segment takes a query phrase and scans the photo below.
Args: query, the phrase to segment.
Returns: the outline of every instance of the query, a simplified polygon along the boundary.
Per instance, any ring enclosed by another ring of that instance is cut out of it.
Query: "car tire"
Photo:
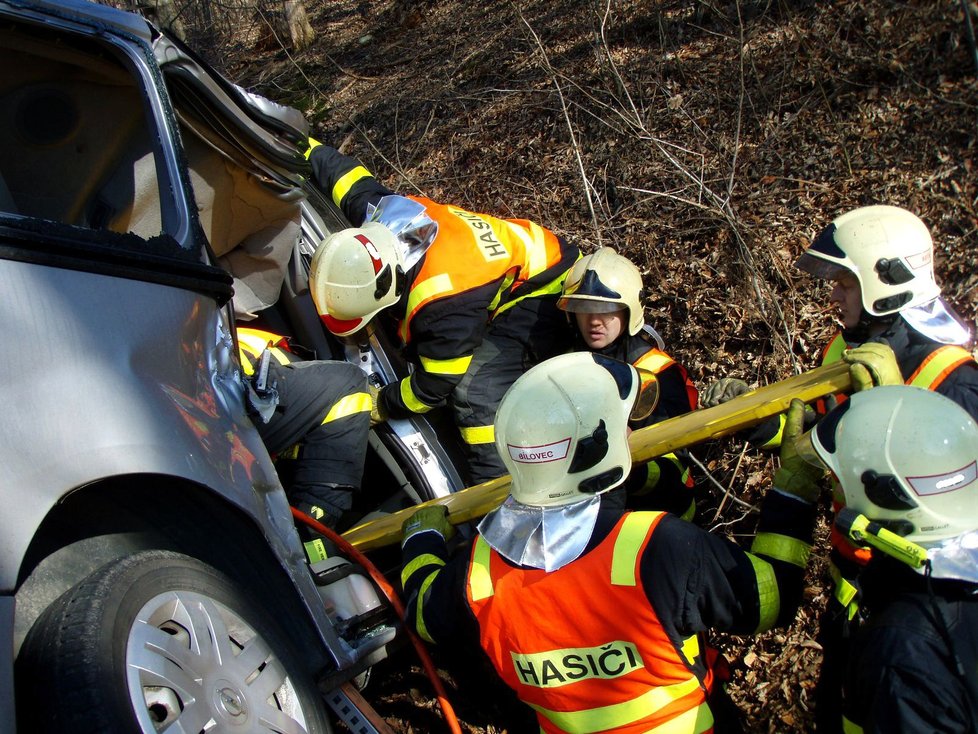
[[[188,732],[260,732],[328,734],[332,731],[323,701],[297,653],[269,613],[251,602],[226,575],[192,558],[168,551],[145,551],[107,564],[64,594],[41,615],[26,638],[17,662],[18,713],[22,731],[65,734],[126,733],[155,734],[164,730]]]

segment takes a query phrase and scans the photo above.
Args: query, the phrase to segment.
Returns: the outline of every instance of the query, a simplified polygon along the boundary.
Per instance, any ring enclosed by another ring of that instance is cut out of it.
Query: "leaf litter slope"
[[[580,243],[585,252],[607,244],[632,258],[645,273],[647,317],[701,388],[728,374],[762,385],[814,366],[833,328],[826,287],[795,272],[791,264],[819,229],[848,208],[874,203],[898,204],[919,213],[935,234],[937,271],[946,295],[973,324],[978,308],[973,252],[978,220],[974,162],[978,101],[974,63],[960,4],[925,2],[658,2],[654,0],[486,2],[363,2],[308,4],[317,39],[309,49],[293,53],[232,38],[224,43],[228,74],[251,89],[304,110],[320,138],[356,156],[391,187],[503,216],[531,218]],[[715,641],[733,662],[730,690],[752,732],[811,731],[813,687],[821,652],[814,640],[818,612],[825,602],[826,524],[823,515],[802,609],[792,627],[751,638],[717,635]],[[774,462],[731,438],[695,448],[700,524],[749,544],[756,502],[769,485]],[[477,659],[455,659],[438,650],[436,658],[466,732],[534,731],[531,722]],[[436,701],[407,649],[377,667],[366,694],[397,732],[442,731]]]

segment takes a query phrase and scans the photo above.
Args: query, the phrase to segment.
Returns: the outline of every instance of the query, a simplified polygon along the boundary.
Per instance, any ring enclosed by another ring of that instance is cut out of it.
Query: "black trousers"
[[[540,362],[569,350],[572,344],[572,332],[565,313],[556,307],[557,296],[532,298],[522,301],[493,319],[481,344],[475,351],[468,370],[454,391],[451,400],[456,423],[462,434],[466,449],[471,481],[478,484],[503,475],[507,472],[493,441],[495,415],[502,397],[508,389],[526,370]]]
[[[294,505],[317,506],[326,514],[324,519],[333,523],[352,506],[352,492],[360,487],[364,468],[370,414],[365,375],[356,365],[335,361],[294,361],[284,366],[273,361],[268,374],[279,390],[280,402],[268,423],[255,422],[270,454],[276,455],[290,501]]]

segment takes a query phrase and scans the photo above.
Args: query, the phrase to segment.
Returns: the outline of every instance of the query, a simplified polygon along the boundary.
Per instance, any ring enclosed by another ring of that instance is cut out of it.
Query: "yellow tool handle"
[[[831,394],[851,392],[852,386],[848,364],[840,361],[757,389],[717,406],[690,412],[633,432],[629,439],[633,461],[638,464],[712,438],[722,437],[753,426],[770,417],[785,412],[794,397],[809,402]],[[508,475],[435,499],[362,524],[344,533],[343,537],[362,552],[400,542],[402,522],[419,507],[440,504],[448,508],[450,522],[455,525],[484,516],[504,501],[509,492],[512,479]]]

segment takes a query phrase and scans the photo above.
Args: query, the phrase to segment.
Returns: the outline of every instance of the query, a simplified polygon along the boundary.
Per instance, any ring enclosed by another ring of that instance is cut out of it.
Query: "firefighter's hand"
[[[746,393],[750,391],[748,384],[742,379],[725,377],[716,381],[709,386],[704,393],[701,399],[702,406],[707,408],[714,407]]]
[[[446,541],[452,538],[456,532],[454,526],[448,521],[448,509],[444,505],[436,504],[420,508],[406,519],[402,525],[402,544],[406,542],[413,536],[420,533],[430,531],[436,532]]]
[[[857,392],[881,385],[902,385],[904,381],[893,351],[888,344],[871,342],[846,350],[842,354],[843,361],[850,365],[850,374],[853,384],[853,391]]]
[[[370,421],[370,425],[373,426],[386,421],[388,418],[386,411],[383,407],[380,397],[381,389],[368,382],[367,389],[371,400]]]
[[[793,399],[787,412],[780,451],[781,466],[776,473],[774,479],[774,488],[793,495],[806,502],[813,503],[819,498],[819,481],[824,473],[822,469],[809,463],[798,454],[796,442],[804,430],[805,403],[798,399]]]

